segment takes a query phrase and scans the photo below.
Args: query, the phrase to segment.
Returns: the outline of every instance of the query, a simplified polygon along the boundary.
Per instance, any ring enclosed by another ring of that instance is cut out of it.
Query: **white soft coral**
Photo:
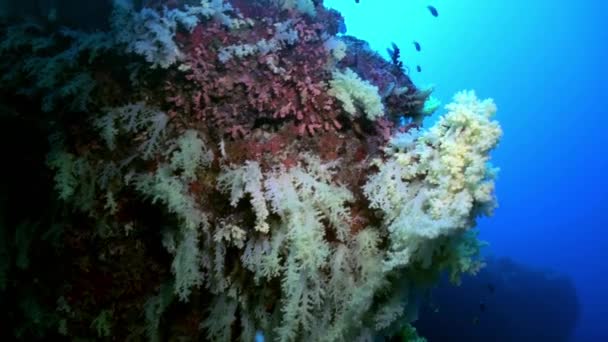
[[[120,0],[115,0],[113,13],[111,19],[112,32],[118,44],[124,44],[128,53],[134,53],[142,56],[150,63],[152,68],[167,68],[185,58],[174,38],[180,26],[191,32],[201,20],[213,18],[229,28],[237,28],[246,22],[239,17],[234,18],[229,15],[234,9],[222,0],[202,0],[198,6],[186,6],[184,10],[163,8],[161,12],[145,7],[136,12],[130,1]]]

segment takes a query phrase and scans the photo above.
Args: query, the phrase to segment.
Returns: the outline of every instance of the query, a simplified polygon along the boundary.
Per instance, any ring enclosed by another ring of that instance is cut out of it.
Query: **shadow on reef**
[[[461,287],[455,287],[444,280],[421,308],[418,321],[414,324],[420,335],[426,337],[429,342],[473,341],[569,341],[576,325],[581,310],[575,287],[571,279],[563,275],[531,268],[527,265],[519,264],[508,258],[490,258],[485,269],[473,277],[464,277]]]

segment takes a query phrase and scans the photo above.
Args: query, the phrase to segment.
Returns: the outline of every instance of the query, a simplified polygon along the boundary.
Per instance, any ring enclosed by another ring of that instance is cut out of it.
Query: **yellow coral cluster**
[[[478,213],[491,214],[495,204],[493,179],[496,171],[489,164],[489,153],[497,144],[502,133],[500,126],[490,118],[496,111],[496,107],[491,99],[479,101],[473,91],[464,91],[455,95],[454,102],[445,107],[449,110],[428,132],[420,133],[416,131],[395,135],[386,151],[390,158],[383,162],[377,162],[380,171],[369,179],[363,189],[372,206],[383,213],[384,225],[390,234],[391,250],[385,264],[386,270],[409,265],[414,259],[428,264],[434,250],[433,243],[437,238],[471,228]]]
[[[439,120],[435,126],[421,139],[424,147],[433,149],[437,158],[437,162],[427,161],[431,167],[427,177],[430,182],[435,184],[449,194],[443,194],[442,205],[432,209],[435,212],[440,212],[445,203],[453,203],[456,196],[461,197],[460,204],[464,199],[468,203],[476,202],[478,204],[493,205],[494,200],[493,195],[494,185],[493,180],[496,170],[488,164],[490,150],[496,147],[502,134],[502,130],[497,122],[490,120],[496,111],[496,107],[491,98],[480,102],[473,91],[465,91],[455,94],[454,102],[445,107],[449,112]],[[430,157],[432,153],[425,153],[420,156]],[[421,158],[421,162],[426,161]]]

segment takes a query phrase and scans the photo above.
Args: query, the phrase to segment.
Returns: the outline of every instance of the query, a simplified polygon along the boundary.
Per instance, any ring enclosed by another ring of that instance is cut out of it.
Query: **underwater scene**
[[[608,25],[604,24],[608,3],[603,1],[491,0],[0,0],[0,341],[201,341],[540,342],[608,342],[608,266],[608,180],[608,106]]]

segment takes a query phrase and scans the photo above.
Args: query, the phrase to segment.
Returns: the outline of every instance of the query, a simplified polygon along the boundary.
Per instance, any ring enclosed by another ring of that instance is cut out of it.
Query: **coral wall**
[[[483,264],[477,257],[481,245],[473,229],[476,217],[494,210],[494,170],[487,161],[502,132],[492,116],[496,109],[491,100],[479,101],[473,92],[457,93],[445,116],[429,130],[422,127],[423,117],[431,113],[430,90],[417,88],[397,61],[386,61],[359,39],[338,34],[343,24],[339,13],[324,8],[321,1],[240,1],[204,0],[194,3],[153,1],[140,8],[117,0],[105,30],[78,31],[42,21],[4,24],[0,46],[2,78],[1,99],[9,114],[40,126],[49,137],[46,164],[54,189],[45,219],[20,225],[4,224],[0,230],[11,242],[4,247],[0,277],[1,296],[18,298],[6,320],[18,328],[3,333],[25,339],[60,334],[71,337],[224,340],[250,341],[260,332],[270,341],[348,341],[412,333],[409,323],[415,318],[417,294],[432,285],[441,271],[449,271],[455,282],[463,272],[476,273]],[[32,245],[51,244],[43,237],[52,233],[54,246],[47,257],[34,253],[30,264],[14,257],[32,254]],[[60,265],[54,277],[39,272],[43,263]],[[39,283],[20,285],[26,276],[41,276]]]

